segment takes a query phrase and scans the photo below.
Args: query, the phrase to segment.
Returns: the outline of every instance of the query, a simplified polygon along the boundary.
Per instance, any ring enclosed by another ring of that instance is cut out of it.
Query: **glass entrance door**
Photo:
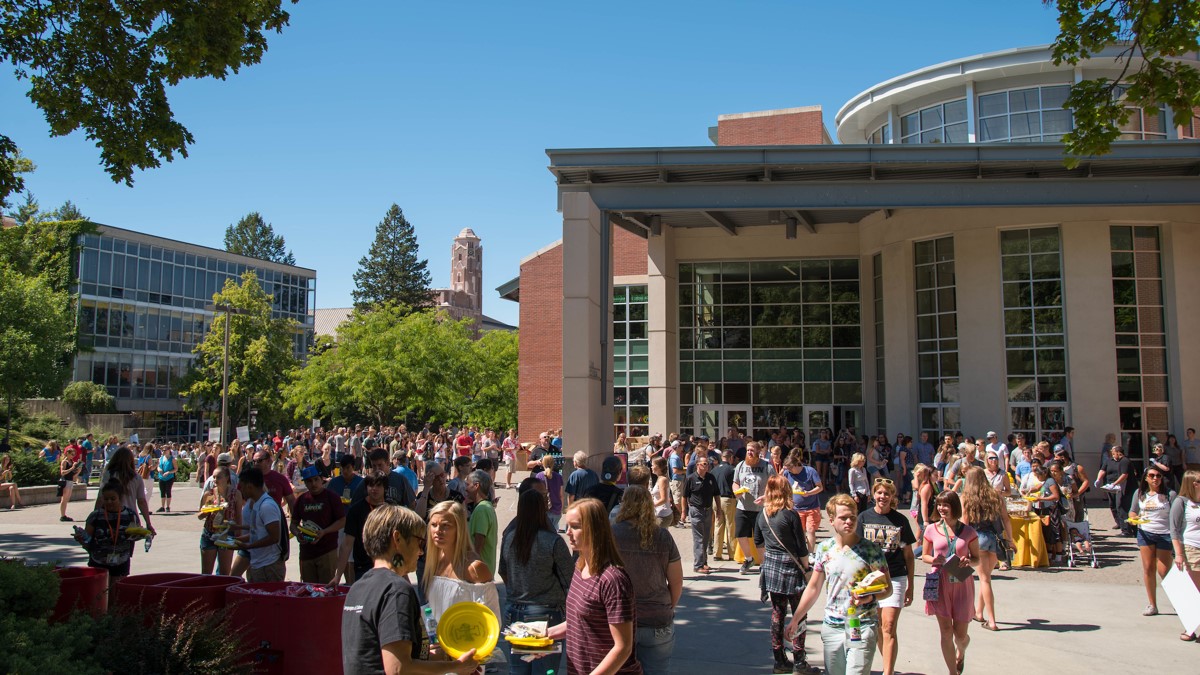
[[[730,428],[735,428],[744,435],[746,439],[752,439],[752,429],[750,425],[750,410],[748,406],[721,405],[698,405],[695,409],[695,417],[696,423],[695,436],[707,435],[715,443],[719,438],[726,437]]]
[[[835,427],[835,423],[833,407],[828,405],[804,405],[804,416],[806,447],[811,448],[812,441],[819,437],[819,433],[822,429]]]

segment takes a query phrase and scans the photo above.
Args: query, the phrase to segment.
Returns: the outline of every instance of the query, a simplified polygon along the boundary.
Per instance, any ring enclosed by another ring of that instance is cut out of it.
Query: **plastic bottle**
[[[861,623],[856,607],[852,606],[847,609],[846,626],[849,642],[861,642],[862,638]]]
[[[432,607],[428,604],[422,605],[422,616],[425,628],[431,645],[437,645],[437,619],[434,617]]]
[[[153,535],[148,535],[144,541],[144,551],[148,553],[151,548],[153,540]]]

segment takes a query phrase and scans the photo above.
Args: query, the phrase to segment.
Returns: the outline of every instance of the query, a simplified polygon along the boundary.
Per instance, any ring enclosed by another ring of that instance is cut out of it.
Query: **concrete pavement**
[[[1159,617],[1141,617],[1146,602],[1134,540],[1113,535],[1112,518],[1101,509],[1091,509],[1091,520],[1096,526],[1095,541],[1102,568],[1057,568],[1000,572],[994,576],[1000,631],[993,633],[973,624],[966,662],[966,673],[994,673],[1027,670],[1069,672],[1139,672],[1200,673],[1200,644],[1179,642],[1180,624],[1163,592],[1159,591]],[[676,617],[676,642],[672,672],[692,674],[771,673],[770,608],[759,601],[758,576],[738,576],[736,563],[716,563],[714,574],[703,578],[691,574],[691,530],[672,528],[683,559],[686,586]],[[56,504],[0,513],[0,555],[82,566],[87,560],[82,550],[70,539],[71,523],[59,523]],[[131,566],[135,574],[171,571],[199,571],[199,521],[195,515],[200,491],[194,486],[176,485],[172,514],[154,514],[154,524],[159,533],[149,554],[138,547]],[[924,615],[918,587],[913,606],[903,611],[899,626],[900,651],[897,668],[902,673],[946,673],[939,650],[936,619]],[[811,664],[820,666],[820,603],[809,615],[808,655]],[[501,490],[499,513],[502,528],[515,514],[515,491]],[[71,503],[67,512],[81,524],[90,509],[90,503]],[[288,563],[290,579],[299,579],[297,556]],[[925,566],[918,562],[917,581],[920,585]],[[876,656],[874,672],[881,672],[881,657]],[[157,509],[160,500],[155,493],[150,506]]]

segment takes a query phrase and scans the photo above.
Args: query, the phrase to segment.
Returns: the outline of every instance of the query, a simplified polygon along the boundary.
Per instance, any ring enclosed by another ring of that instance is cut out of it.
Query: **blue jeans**
[[[547,621],[548,626],[553,626],[565,620],[565,615],[563,611],[550,608],[544,605],[524,604],[515,604],[509,603],[506,609],[506,625],[510,624],[515,621]],[[516,655],[510,653],[509,662],[509,670],[511,675],[545,675],[549,673],[558,674],[563,658],[563,654],[556,654],[543,657],[530,662],[526,662]]]
[[[675,644],[675,633],[673,625],[659,627],[637,627],[635,633],[635,653],[645,675],[668,675],[670,671],[670,661]]]

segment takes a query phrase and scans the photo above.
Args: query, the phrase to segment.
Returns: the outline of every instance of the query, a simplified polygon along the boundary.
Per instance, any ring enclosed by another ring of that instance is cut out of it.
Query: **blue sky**
[[[1057,13],[1037,0],[814,3],[808,2],[728,2],[482,3],[322,2],[307,0],[291,7],[291,26],[271,38],[263,62],[225,80],[185,82],[170,93],[176,116],[196,136],[189,157],[137,175],[133,189],[112,183],[99,165],[99,151],[80,133],[52,140],[42,114],[25,97],[27,86],[0,69],[0,132],[10,136],[39,167],[26,183],[45,209],[70,199],[97,222],[221,248],[224,228],[252,210],[261,212],[294,250],[299,264],[318,270],[317,307],[350,305],[353,272],[372,241],[375,226],[394,201],[414,225],[435,286],[448,286],[449,247],[455,234],[469,226],[484,240],[484,313],[515,325],[518,307],[490,290],[518,274],[519,259],[562,236],[553,179],[547,170],[546,148],[710,145],[706,133],[719,114],[820,104],[832,135],[834,114],[848,98],[883,80],[934,63],[985,52],[1051,42],[1057,33]]]

